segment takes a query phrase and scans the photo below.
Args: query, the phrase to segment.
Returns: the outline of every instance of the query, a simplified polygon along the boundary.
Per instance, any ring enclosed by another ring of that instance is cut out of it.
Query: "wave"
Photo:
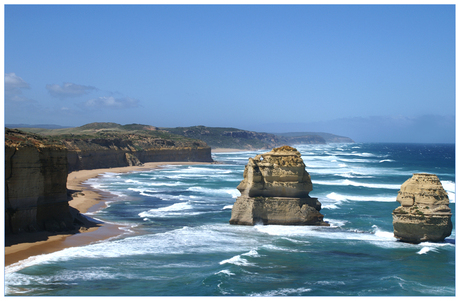
[[[354,172],[350,171],[352,172],[335,173],[334,175],[346,178],[375,178],[375,176],[363,174],[358,172]]]
[[[159,191],[145,188],[134,188],[130,187],[129,189],[128,187],[128,190],[136,192],[139,192],[140,194],[148,192],[153,193],[155,193]]]
[[[353,163],[376,163],[380,161],[368,159],[361,159],[357,158],[355,159],[351,159],[339,158],[338,160],[342,162]]]
[[[326,198],[335,202],[334,204],[339,205],[343,202],[348,201],[365,201],[386,202],[395,202],[396,200],[396,195],[394,196],[386,196],[382,195],[378,196],[373,196],[351,195],[345,195],[333,192],[326,195]]]
[[[258,296],[283,296],[296,295],[300,295],[304,293],[312,291],[313,290],[309,288],[305,288],[301,287],[302,288],[285,288],[276,290],[272,290],[260,293],[249,294],[249,296],[257,297]]]
[[[191,187],[187,188],[187,191],[197,192],[202,193],[208,195],[225,195],[229,195],[233,198],[237,198],[240,194],[239,190],[235,189],[237,188],[231,189],[227,188],[215,189],[208,188],[197,186],[195,187]]]
[[[233,256],[233,257],[229,259],[223,260],[220,262],[219,263],[220,265],[229,264],[233,264],[239,266],[255,266],[255,264],[249,262],[247,259],[243,258],[242,257],[242,256],[249,257],[261,257],[255,249],[253,249],[248,252],[240,255]]]
[[[303,226],[291,226],[271,225],[259,226],[255,225],[256,230],[269,235],[280,236],[317,237],[334,240],[350,240],[367,242],[379,245],[386,248],[394,248],[398,247],[398,244],[394,244],[397,240],[392,232],[385,231],[378,229],[378,227],[374,225],[371,231],[363,232],[365,231],[341,230],[337,227],[330,226],[332,227],[310,226],[307,227]]]
[[[226,269],[224,270],[222,270],[218,272],[214,273],[214,275],[223,274],[230,276],[234,276],[235,274]]]
[[[186,202],[181,202],[183,203],[176,203],[170,206],[153,209],[139,213],[138,215],[143,218],[150,217],[164,217],[168,216],[187,215],[196,215],[201,213],[199,212],[185,212],[193,209],[193,207],[190,203]]]
[[[173,187],[178,186],[185,185],[185,183],[178,181],[177,181],[173,183],[167,182],[157,182],[145,183],[143,184],[147,184],[149,186],[164,186]]]
[[[219,262],[220,265],[229,264],[231,264],[239,266],[255,266],[255,264],[250,263],[247,259],[241,258],[240,254],[229,259]]]
[[[446,191],[455,193],[456,188],[455,186],[455,182],[449,181],[441,181],[441,183],[443,187]]]
[[[352,186],[363,187],[381,189],[394,189],[399,190],[401,185],[395,184],[383,184],[365,183],[353,181],[346,179],[345,180],[323,181],[312,180],[313,185],[314,184],[323,185],[344,186]]]
[[[449,181],[441,181],[443,187],[447,193],[448,195],[448,197],[451,203],[455,203],[456,199],[456,186],[455,182]]]

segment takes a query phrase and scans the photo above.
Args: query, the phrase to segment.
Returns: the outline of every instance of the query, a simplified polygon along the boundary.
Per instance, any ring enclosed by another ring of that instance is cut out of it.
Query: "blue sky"
[[[163,127],[203,125],[269,132],[323,131],[350,137],[359,142],[455,142],[455,6],[449,5],[201,5],[5,5],[5,62],[5,123],[50,124],[77,126],[92,122],[140,123]]]

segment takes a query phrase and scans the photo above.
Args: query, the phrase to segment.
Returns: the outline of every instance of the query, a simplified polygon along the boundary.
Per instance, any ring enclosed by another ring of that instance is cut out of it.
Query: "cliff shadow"
[[[64,230],[50,231],[45,230],[29,231],[23,231],[19,233],[5,233],[5,247],[7,247],[18,244],[23,243],[33,243],[37,242],[46,241],[52,236],[59,235],[70,235],[85,232],[91,228],[103,226],[103,222],[84,215],[79,212],[76,208],[69,206],[69,212],[73,220],[72,225],[73,227]],[[82,192],[77,190],[68,190],[69,201],[72,198],[72,194]]]

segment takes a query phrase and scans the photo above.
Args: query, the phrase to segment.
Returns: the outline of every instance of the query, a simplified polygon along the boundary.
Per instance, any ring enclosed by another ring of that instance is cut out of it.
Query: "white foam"
[[[323,209],[338,209],[339,207],[335,204],[331,204],[323,203],[322,206]]]
[[[233,205],[227,205],[222,208],[224,210],[228,209],[232,209],[233,207]]]
[[[235,274],[226,269],[225,270],[221,270],[221,271],[215,273],[215,275],[222,274],[224,274],[230,276],[236,275]]]
[[[189,191],[196,192],[214,196],[215,195],[225,195],[225,196],[229,195],[233,198],[238,198],[236,197],[240,196],[240,192],[235,188],[230,189],[226,188],[220,189],[215,189],[198,186],[194,186],[196,187],[190,187],[185,190]]]
[[[248,252],[241,255],[243,256],[256,257],[260,257],[260,256],[257,251],[258,250],[252,249]]]
[[[173,183],[165,182],[152,182],[146,184],[149,186],[167,186],[172,187],[184,185],[184,183],[179,181],[177,181]]]
[[[345,225],[345,224],[349,222],[345,220],[341,220],[325,218],[325,221],[329,223],[331,225],[329,226],[336,227],[341,227]]]
[[[261,293],[250,294],[249,296],[280,296],[293,295],[297,295],[308,292],[312,291],[313,290],[309,288],[305,288],[301,287],[302,288],[286,288],[277,290],[273,290]]]
[[[346,197],[340,194],[334,192],[327,194],[327,198],[340,202],[348,200],[347,199]]]
[[[220,265],[229,264],[231,264],[239,266],[254,266],[254,264],[250,263],[247,259],[241,258],[240,254],[235,256],[229,259],[219,262]]]
[[[313,184],[322,185],[346,186],[350,186],[363,187],[381,189],[394,189],[398,190],[400,189],[400,185],[396,184],[383,184],[367,183],[357,182],[346,179],[344,180],[322,181],[313,180],[312,182]]]
[[[421,250],[416,253],[418,254],[425,254],[429,252],[434,250],[434,248],[430,247],[422,247],[424,248],[420,249]]]
[[[176,203],[170,206],[153,209],[139,213],[138,215],[141,217],[157,217],[174,216],[186,214],[190,215],[201,214],[198,212],[189,212],[185,213],[184,211],[190,210],[194,208],[193,207],[190,203],[186,202],[181,202],[183,203]]]
[[[374,178],[374,176],[368,175],[364,175],[359,173],[353,172],[344,172],[342,173],[336,173],[333,175],[340,176],[346,178]]]
[[[374,234],[378,237],[384,238],[392,240],[394,240],[394,234],[393,232],[385,231],[381,230],[378,226],[374,225],[372,227],[374,230]]]
[[[336,240],[357,240],[359,241],[391,243],[396,242],[396,238],[393,237],[393,233],[384,231],[374,228],[373,232],[353,231],[339,230],[331,231],[333,226],[327,228],[319,226],[291,226],[269,225],[262,226],[256,225],[255,228],[260,232],[275,236],[285,236],[314,237],[318,237]]]
[[[353,163],[375,163],[379,162],[377,160],[369,159],[359,159],[361,158],[351,159],[339,158],[338,160],[342,162]]]
[[[387,202],[396,202],[396,195],[372,195],[368,196],[354,195],[345,195],[333,192],[328,194],[327,194],[325,199],[321,199],[322,207],[327,208],[326,206],[330,206],[330,209],[336,209],[333,205],[338,206],[342,204],[342,202],[355,201],[364,201]]]
[[[456,187],[455,182],[449,181],[441,181],[441,183],[445,191],[447,192],[449,200],[451,203],[455,203],[456,195]]]

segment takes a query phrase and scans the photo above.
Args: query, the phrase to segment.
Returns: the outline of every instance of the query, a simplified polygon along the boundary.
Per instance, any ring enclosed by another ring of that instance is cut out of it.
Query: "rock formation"
[[[54,231],[70,230],[74,228],[73,223],[74,219],[71,214],[69,209],[66,184],[67,178],[67,150],[62,144],[51,142],[38,136],[27,134],[15,130],[5,129],[5,235],[25,232],[33,232],[41,230]]]
[[[396,199],[401,205],[393,211],[393,218],[394,236],[400,240],[405,242],[416,243],[427,241],[442,241],[451,234],[452,228],[451,218],[452,214],[450,209],[448,196],[437,176],[433,174],[419,173],[421,174],[415,174],[409,179],[403,183]]]
[[[287,146],[283,146],[250,159],[244,170],[244,178],[237,188],[241,192],[241,196],[237,198],[232,210],[230,224],[253,225],[257,223],[289,225],[318,225],[329,226],[323,220],[323,215],[319,213],[322,204],[315,198],[311,198],[308,193],[313,190],[310,176],[306,170],[300,153],[294,148]]]

